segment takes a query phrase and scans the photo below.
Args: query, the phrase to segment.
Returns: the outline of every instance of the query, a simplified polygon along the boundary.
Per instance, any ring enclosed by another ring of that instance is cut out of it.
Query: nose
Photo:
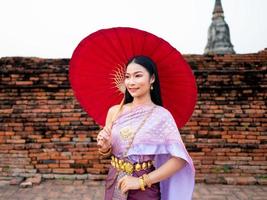
[[[135,81],[133,77],[129,78],[126,80],[128,85],[132,85],[135,84]]]

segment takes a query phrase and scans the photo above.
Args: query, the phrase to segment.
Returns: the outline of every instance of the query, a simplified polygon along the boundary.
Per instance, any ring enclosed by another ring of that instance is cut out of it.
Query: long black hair
[[[155,79],[156,80],[152,83],[153,89],[154,90],[150,90],[150,94],[152,102],[157,105],[163,106],[160,89],[160,84],[157,69],[156,65],[153,61],[153,60],[146,56],[141,55],[139,56],[135,56],[131,58],[128,62],[126,66],[126,70],[129,64],[132,63],[138,64],[144,67],[149,73],[149,78],[151,78],[154,73]],[[124,102],[123,104],[129,103],[133,101],[133,97],[132,97],[127,89],[126,87],[126,89]]]

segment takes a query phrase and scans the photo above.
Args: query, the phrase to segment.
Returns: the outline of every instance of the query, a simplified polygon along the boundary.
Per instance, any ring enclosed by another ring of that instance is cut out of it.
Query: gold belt
[[[121,170],[122,171],[126,172],[128,174],[132,174],[134,170],[135,171],[138,171],[148,169],[152,167],[153,165],[153,161],[145,161],[147,162],[133,164],[129,162],[125,161],[114,156],[111,156],[112,160],[111,161],[111,165],[119,171]]]

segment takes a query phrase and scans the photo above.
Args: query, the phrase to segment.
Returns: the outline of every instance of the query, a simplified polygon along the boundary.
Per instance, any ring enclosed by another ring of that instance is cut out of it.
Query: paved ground
[[[0,199],[3,200],[61,200],[99,200],[103,199],[103,190],[104,192],[103,182],[98,182],[62,180],[46,180],[39,185],[35,185],[31,188],[20,188],[17,186],[10,186],[7,181],[0,181]],[[248,186],[224,185],[218,185],[196,184],[194,192],[193,200],[267,200],[267,186],[252,185]]]

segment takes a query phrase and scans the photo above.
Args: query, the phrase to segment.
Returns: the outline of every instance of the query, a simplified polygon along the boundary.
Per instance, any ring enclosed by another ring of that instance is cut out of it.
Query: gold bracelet
[[[112,146],[111,148],[110,146],[108,150],[104,152],[99,149],[98,150],[100,154],[106,156],[110,154],[112,150]]]
[[[106,153],[110,151],[111,149],[112,148],[108,148],[106,151],[102,151],[100,147],[99,150],[98,148],[99,152],[104,153]]]
[[[140,187],[141,190],[144,191],[145,191],[145,186],[144,181],[142,177],[139,177]]]
[[[150,188],[152,184],[148,174],[143,174],[142,176],[145,184]]]

